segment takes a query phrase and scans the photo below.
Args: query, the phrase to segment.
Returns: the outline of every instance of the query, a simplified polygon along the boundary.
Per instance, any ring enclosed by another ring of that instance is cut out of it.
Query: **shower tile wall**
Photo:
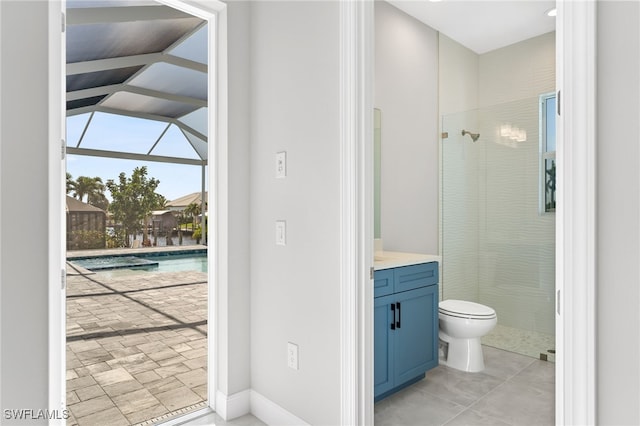
[[[441,141],[441,207],[442,297],[476,301],[497,309],[500,326],[529,333],[538,332],[552,337],[554,333],[555,215],[539,213],[539,94],[553,92],[555,84],[555,35],[551,33],[478,56],[475,71],[459,68],[460,63],[472,64],[474,54],[459,48],[450,40],[441,35],[440,56],[442,130],[450,136]],[[517,142],[501,135],[501,126],[507,124],[526,131],[526,140]],[[474,71],[477,85],[476,98],[466,95],[463,100],[458,80],[463,72],[466,87],[473,78]],[[475,143],[460,134],[462,129],[481,133],[480,139]]]
[[[483,142],[479,158],[478,171],[479,176],[478,205],[479,302],[495,308],[501,325],[548,334],[554,334],[554,291],[555,251],[554,214],[540,214],[539,209],[539,118],[538,97],[481,109],[479,113],[480,131],[488,137]],[[501,135],[501,127],[508,124],[526,132],[526,141],[516,141]]]

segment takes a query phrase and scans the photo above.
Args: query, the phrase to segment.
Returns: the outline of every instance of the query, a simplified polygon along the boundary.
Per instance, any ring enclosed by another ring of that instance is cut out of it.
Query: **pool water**
[[[152,260],[134,256],[119,256],[115,257],[99,257],[76,260],[73,262],[91,271],[96,271],[110,269],[128,268],[135,267],[145,267],[158,266],[159,262]]]
[[[206,253],[191,253],[187,254],[176,254],[157,256],[118,256],[78,259],[72,260],[72,262],[86,269],[111,276],[115,276],[128,275],[133,273],[148,272],[175,272],[188,271],[207,272],[208,268]]]
[[[208,268],[207,259],[207,254],[200,254],[196,255],[181,255],[167,256],[158,260],[157,268],[151,267],[150,271],[163,272],[195,271],[202,272],[207,272]]]

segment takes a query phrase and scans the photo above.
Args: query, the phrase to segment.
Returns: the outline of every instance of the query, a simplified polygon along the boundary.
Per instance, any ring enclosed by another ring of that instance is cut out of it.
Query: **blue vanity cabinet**
[[[421,264],[375,271],[374,289],[383,288],[381,296],[377,291],[374,303],[374,394],[376,402],[423,378],[426,371],[438,365],[438,266],[436,262]],[[391,294],[383,294],[389,292],[386,285],[378,286],[378,280],[387,281],[391,277],[394,283]]]

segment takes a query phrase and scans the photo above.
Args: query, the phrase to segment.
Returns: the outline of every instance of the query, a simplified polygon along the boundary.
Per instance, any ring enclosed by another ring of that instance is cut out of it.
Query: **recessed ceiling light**
[[[557,9],[555,8],[549,9],[546,13],[547,16],[554,17],[557,15]]]

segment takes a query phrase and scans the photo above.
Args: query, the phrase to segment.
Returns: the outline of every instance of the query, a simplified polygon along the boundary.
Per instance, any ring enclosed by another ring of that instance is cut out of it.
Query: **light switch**
[[[286,152],[282,151],[284,152],[280,152],[276,153],[276,178],[285,178],[286,176]]]
[[[284,221],[280,220],[276,221],[276,245],[280,245],[285,246],[286,244],[286,222]]]

